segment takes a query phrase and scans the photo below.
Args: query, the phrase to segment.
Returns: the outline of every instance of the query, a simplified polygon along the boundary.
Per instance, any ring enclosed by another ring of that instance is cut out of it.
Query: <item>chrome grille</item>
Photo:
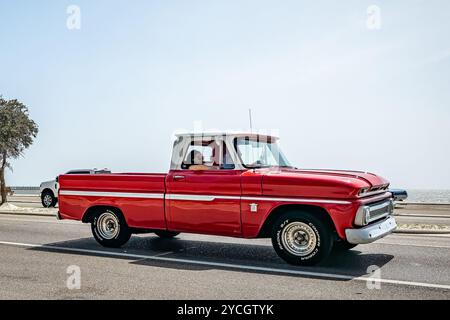
[[[369,211],[369,218],[367,222],[368,223],[372,222],[387,216],[393,212],[393,204],[391,200],[389,198],[389,200],[376,204],[368,205]]]

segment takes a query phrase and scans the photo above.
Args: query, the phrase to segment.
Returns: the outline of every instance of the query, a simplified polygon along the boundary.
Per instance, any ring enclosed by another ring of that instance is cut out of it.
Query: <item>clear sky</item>
[[[65,1],[43,0],[0,0],[0,94],[7,99],[17,98],[29,106],[31,117],[39,124],[40,130],[37,140],[21,159],[13,161],[14,172],[7,172],[8,185],[36,185],[72,168],[108,167],[117,172],[165,172],[169,166],[172,132],[182,129],[191,130],[199,120],[205,129],[248,129],[248,108],[252,107],[254,128],[279,130],[282,146],[291,163],[299,167],[357,169],[375,172],[389,179],[393,186],[408,188],[450,189],[450,1],[298,1],[237,1],[213,0],[145,1],[81,0]],[[81,14],[80,29],[68,29],[74,11],[66,11],[70,5],[78,6]],[[377,5],[375,15],[370,5]]]

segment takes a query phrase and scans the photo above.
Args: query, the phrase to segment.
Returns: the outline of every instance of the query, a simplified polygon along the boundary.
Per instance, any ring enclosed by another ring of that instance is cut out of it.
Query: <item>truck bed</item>
[[[154,174],[142,173],[114,173],[112,174],[80,175],[63,175],[59,176],[59,183],[60,185],[58,199],[60,216],[64,219],[69,219],[82,220],[88,208],[114,205],[121,209],[124,214],[128,226],[138,228],[161,229],[166,229],[164,206],[165,182],[167,174],[152,173]]]

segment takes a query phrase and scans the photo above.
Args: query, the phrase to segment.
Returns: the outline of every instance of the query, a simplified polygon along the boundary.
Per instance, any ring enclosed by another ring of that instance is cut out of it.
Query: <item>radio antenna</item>
[[[252,112],[250,107],[249,109],[249,118],[250,130],[251,134],[253,132],[252,127]]]

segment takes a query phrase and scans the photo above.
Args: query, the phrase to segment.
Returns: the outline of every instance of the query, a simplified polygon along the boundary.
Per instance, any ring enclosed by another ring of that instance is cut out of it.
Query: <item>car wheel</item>
[[[314,265],[324,260],[329,255],[333,245],[332,233],[328,224],[324,222],[313,214],[306,212],[296,212],[288,212],[282,215],[278,218],[273,226],[272,233],[272,243],[276,252],[282,259],[291,264],[296,265]]]
[[[340,251],[344,251],[349,250],[357,246],[357,244],[352,244],[345,240],[340,240],[342,241],[336,241],[333,246],[333,250]]]
[[[131,231],[127,225],[123,217],[120,213],[115,210],[105,210],[96,216],[91,224],[92,233],[94,237],[98,243],[105,247],[111,247],[115,248],[120,247],[126,243],[130,239],[131,235]]]
[[[41,202],[44,208],[56,207],[55,206],[57,202],[57,199],[51,191],[44,191],[41,196]]]
[[[179,232],[175,232],[164,230],[157,230],[159,231],[155,231],[155,234],[159,236],[161,238],[168,239],[173,238],[180,234]]]

